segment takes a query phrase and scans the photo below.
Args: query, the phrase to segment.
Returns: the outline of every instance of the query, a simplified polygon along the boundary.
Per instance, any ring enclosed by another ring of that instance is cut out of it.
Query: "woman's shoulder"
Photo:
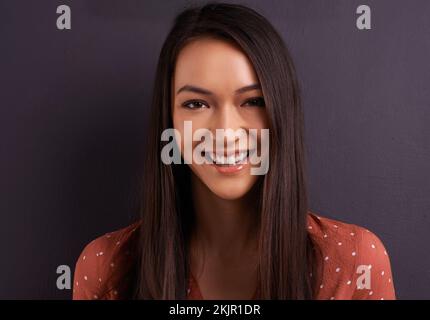
[[[365,227],[325,217],[312,211],[309,211],[308,218],[308,231],[313,239],[324,247],[331,247],[338,248],[341,252],[345,252],[346,248],[354,247],[366,251],[371,251],[379,252],[386,256],[386,249],[379,237],[374,233]],[[356,256],[357,252],[352,251],[350,256]]]
[[[391,299],[395,298],[390,261],[388,253],[385,246],[379,237],[373,232],[364,227],[324,217],[314,212],[309,212],[308,217],[308,231],[315,244],[316,243],[321,254],[321,262],[323,266],[323,279],[321,285],[328,291],[335,296],[334,288],[341,288],[352,295],[347,298],[362,299]],[[368,280],[368,284],[364,283]]]
[[[331,235],[332,239],[345,239],[345,242],[356,241],[358,235],[364,235],[368,234],[370,236],[376,237],[376,235],[366,228],[358,225],[345,222],[325,217],[320,214],[313,211],[308,211],[308,215],[307,219],[308,225],[308,230],[313,238],[322,239],[328,239]]]
[[[107,292],[113,300],[119,294],[114,288],[110,288],[110,280],[112,280],[112,274],[119,273],[123,271],[124,262],[129,254],[128,249],[133,235],[140,225],[140,220],[125,227],[115,231],[104,234],[91,241],[85,246],[76,262],[74,275],[73,288],[73,299],[108,299]]]

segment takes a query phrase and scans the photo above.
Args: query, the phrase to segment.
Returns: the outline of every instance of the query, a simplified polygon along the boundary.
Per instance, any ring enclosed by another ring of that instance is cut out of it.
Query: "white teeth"
[[[224,164],[224,161],[225,157],[216,155],[216,163],[220,164]]]
[[[244,160],[247,156],[248,152],[246,151],[240,153],[238,153],[240,154],[236,156],[235,161],[236,162],[240,162]]]
[[[242,162],[243,160],[247,158],[248,152],[249,151],[243,151],[236,155],[232,155],[227,157],[223,156],[219,156],[211,152],[207,152],[206,155],[208,160],[212,163],[214,163],[222,165],[226,164],[233,165],[233,164]]]

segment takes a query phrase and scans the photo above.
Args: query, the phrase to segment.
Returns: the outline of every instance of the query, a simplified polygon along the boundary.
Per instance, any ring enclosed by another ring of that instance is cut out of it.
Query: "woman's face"
[[[259,82],[252,65],[245,54],[238,48],[232,44],[221,40],[210,38],[202,38],[188,43],[180,52],[176,63],[172,88],[172,111],[174,128],[181,134],[181,152],[184,158],[184,139],[186,138],[184,121],[191,121],[193,135],[198,129],[208,129],[213,135],[213,142],[209,151],[201,154],[212,164],[207,163],[199,164],[194,161],[189,165],[192,171],[214,194],[224,199],[238,199],[247,193],[258,179],[258,175],[251,174],[251,166],[248,155],[257,149],[260,151],[261,136],[260,130],[268,127],[263,95]],[[216,129],[231,129],[239,134],[237,136],[229,135],[229,139],[216,139]],[[239,143],[243,137],[239,132],[245,132],[249,133],[249,129],[257,129],[258,135],[253,138],[248,134],[249,143],[245,144]],[[204,140],[192,141],[193,150]],[[219,143],[225,150],[219,150]]]

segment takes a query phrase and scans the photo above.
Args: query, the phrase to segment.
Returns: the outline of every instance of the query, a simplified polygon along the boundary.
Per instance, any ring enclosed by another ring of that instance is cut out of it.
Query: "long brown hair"
[[[136,267],[135,292],[134,299],[186,299],[187,281],[189,274],[189,257],[188,246],[194,219],[190,181],[190,170],[187,165],[166,165],[162,163],[160,154],[163,144],[160,139],[163,129],[172,128],[171,106],[172,102],[171,91],[173,73],[178,53],[188,42],[203,37],[215,37],[236,43],[248,57],[253,65],[262,87],[270,128],[270,165],[268,173],[260,180],[258,201],[260,229],[259,248],[259,299],[310,299],[314,297],[314,284],[317,262],[312,242],[306,228],[308,207],[305,173],[305,154],[303,142],[303,117],[298,82],[291,57],[282,39],[270,23],[261,15],[248,7],[236,4],[210,3],[202,6],[187,9],[177,16],[161,50],[155,79],[143,181],[141,219]]]

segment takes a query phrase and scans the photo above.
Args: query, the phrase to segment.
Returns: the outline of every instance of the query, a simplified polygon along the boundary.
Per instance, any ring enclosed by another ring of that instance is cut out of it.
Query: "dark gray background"
[[[64,263],[72,268],[84,245],[102,233],[120,228],[133,221],[136,212],[136,184],[144,153],[142,149],[155,66],[161,45],[175,15],[189,2],[183,1],[96,0],[80,1],[1,1],[0,6],[0,281],[0,298],[69,298],[72,292],[56,290],[56,267]],[[365,226],[380,236],[390,254],[398,298],[430,298],[429,214],[430,210],[430,89],[430,1],[365,1],[372,8],[372,31],[359,31],[356,27],[356,7],[364,2],[355,0],[309,1],[265,1],[242,1],[255,8],[270,19],[286,40],[296,64],[303,90],[306,124],[311,209],[329,217]],[[66,3],[72,8],[72,31],[56,30],[56,7]]]

